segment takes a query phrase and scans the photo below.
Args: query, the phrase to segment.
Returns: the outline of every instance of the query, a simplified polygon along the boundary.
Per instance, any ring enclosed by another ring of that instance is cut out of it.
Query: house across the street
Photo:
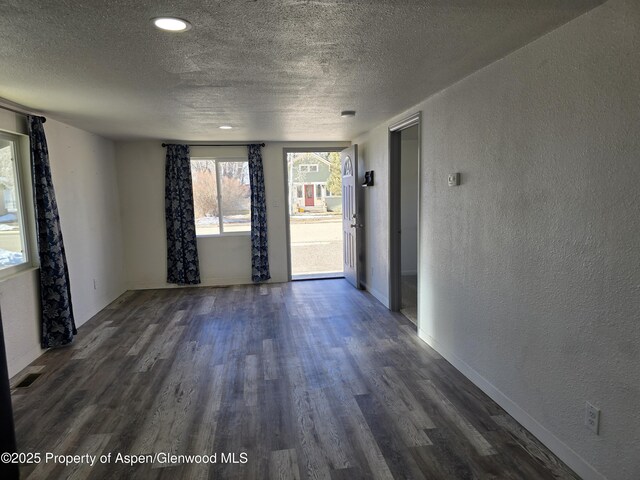
[[[332,195],[327,188],[327,184],[331,171],[331,162],[316,152],[304,152],[293,156],[289,164],[291,184],[290,189],[292,213],[300,213],[307,212],[324,213],[334,211],[341,211],[341,195]]]

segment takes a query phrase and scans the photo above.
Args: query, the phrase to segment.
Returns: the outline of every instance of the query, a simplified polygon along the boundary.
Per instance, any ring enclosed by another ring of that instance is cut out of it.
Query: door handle
[[[361,228],[365,225],[361,224],[351,224],[350,227],[353,228]]]

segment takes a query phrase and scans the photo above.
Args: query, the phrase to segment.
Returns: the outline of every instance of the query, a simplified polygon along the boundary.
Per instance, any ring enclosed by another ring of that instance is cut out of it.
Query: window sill
[[[17,270],[12,271],[5,274],[0,274],[0,284],[6,281],[11,280],[23,274],[32,272],[39,269],[39,266],[25,266]]]

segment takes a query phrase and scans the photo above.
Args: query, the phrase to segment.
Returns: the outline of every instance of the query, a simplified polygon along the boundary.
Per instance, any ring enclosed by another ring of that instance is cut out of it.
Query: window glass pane
[[[22,264],[26,262],[24,233],[21,220],[22,216],[20,194],[17,171],[17,162],[14,145],[12,141],[0,138],[0,270]]]
[[[220,162],[219,166],[222,203],[222,210],[224,227],[223,229],[225,233],[232,232],[248,232],[251,228],[250,205],[250,192],[248,162],[244,161],[236,162],[226,162]]]
[[[196,236],[205,235],[220,234],[216,175],[215,160],[192,160],[191,162],[196,232]]]

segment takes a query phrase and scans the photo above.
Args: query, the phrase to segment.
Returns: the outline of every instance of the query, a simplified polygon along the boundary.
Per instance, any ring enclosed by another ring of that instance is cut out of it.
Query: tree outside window
[[[251,224],[250,219],[250,190],[248,164],[247,160],[202,159],[193,159],[191,163],[192,167],[192,177],[196,223],[196,232],[197,236],[208,235],[218,235],[233,232],[249,232]]]

